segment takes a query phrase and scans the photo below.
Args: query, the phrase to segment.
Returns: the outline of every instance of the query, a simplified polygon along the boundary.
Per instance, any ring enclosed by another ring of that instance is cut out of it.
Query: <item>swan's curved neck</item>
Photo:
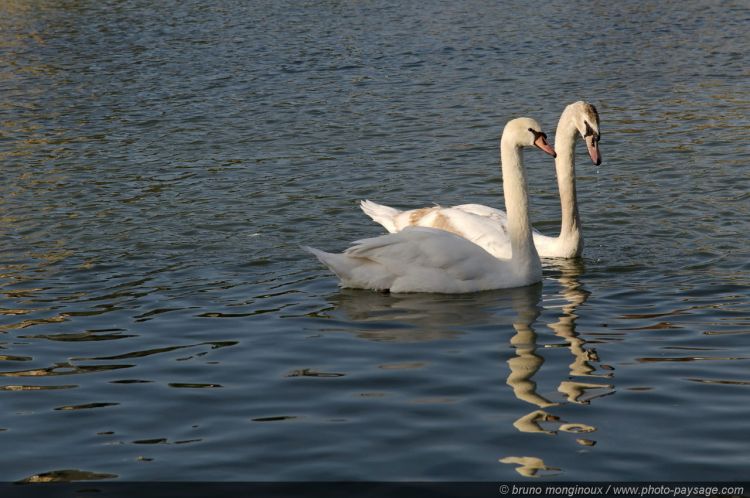
[[[566,247],[566,251],[573,255],[578,255],[582,249],[583,243],[581,232],[581,223],[577,203],[575,179],[575,148],[578,132],[574,122],[567,112],[564,112],[559,121],[555,137],[555,149],[557,153],[556,164],[556,173],[561,204],[561,227],[558,242]]]
[[[524,168],[522,162],[522,150],[520,146],[510,142],[503,137],[500,148],[504,198],[508,220],[507,227],[512,250],[512,260],[517,263],[518,269],[522,271],[530,271],[534,266],[539,264],[539,258],[534,244],[530,225],[527,186]]]

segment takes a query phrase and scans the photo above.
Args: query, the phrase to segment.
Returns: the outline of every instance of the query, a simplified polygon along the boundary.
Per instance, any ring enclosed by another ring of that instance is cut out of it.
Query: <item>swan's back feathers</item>
[[[421,227],[410,227],[396,234],[389,234],[357,241],[344,253],[351,256],[365,258],[384,265],[401,275],[408,273],[411,267],[427,268],[444,270],[454,276],[463,280],[476,279],[483,275],[482,265],[476,263],[489,254],[481,248],[453,234],[437,229]]]
[[[527,285],[537,280],[527,281],[517,276],[510,262],[499,260],[477,245],[452,233],[437,229],[421,227],[410,227],[399,232],[357,241],[342,254],[331,254],[312,248],[304,248],[311,252],[340,278],[342,287],[378,289],[394,292],[419,292],[460,293]]]
[[[478,245],[497,258],[506,259],[511,258],[512,252],[509,238],[507,234],[507,216],[504,211],[479,204],[465,204],[446,208],[438,205],[431,207],[402,211],[367,200],[361,203],[363,211],[383,226],[392,234],[410,227],[438,228],[453,233]],[[568,255],[560,253],[558,238],[546,236],[532,227],[533,238],[539,254],[551,257],[572,257]]]
[[[501,210],[478,204],[466,204],[462,205],[454,206],[453,209],[457,209],[477,216],[485,217],[502,224],[504,227],[507,223],[507,214]]]
[[[361,202],[361,208],[369,216],[384,227],[391,233],[395,233],[410,227],[424,227],[435,228],[450,232],[477,244],[494,256],[500,258],[510,258],[512,254],[510,246],[510,240],[507,236],[507,216],[504,211],[477,204],[468,204],[447,208],[438,205],[431,207],[402,211],[366,200]]]

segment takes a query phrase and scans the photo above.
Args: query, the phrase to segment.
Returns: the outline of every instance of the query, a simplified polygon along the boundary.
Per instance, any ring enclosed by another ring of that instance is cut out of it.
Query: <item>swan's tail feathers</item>
[[[351,272],[351,268],[347,264],[347,258],[340,254],[329,253],[309,246],[302,246],[302,249],[312,254],[323,264],[327,267],[341,279],[345,278],[347,274]]]
[[[316,256],[318,260],[322,263],[339,278],[341,287],[383,290],[389,289],[393,281],[393,277],[383,272],[381,265],[365,257],[352,256],[346,252],[342,254],[329,253],[307,246],[301,248]]]
[[[402,212],[388,206],[378,204],[368,200],[363,200],[360,205],[361,209],[370,217],[375,221],[383,226],[388,232],[393,233],[398,232],[395,222],[395,217]]]

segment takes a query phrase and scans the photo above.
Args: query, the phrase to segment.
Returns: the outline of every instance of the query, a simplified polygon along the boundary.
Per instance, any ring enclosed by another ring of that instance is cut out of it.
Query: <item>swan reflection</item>
[[[585,269],[582,260],[562,260],[546,261],[547,280],[555,280],[560,286],[559,292],[545,297],[545,309],[560,309],[556,321],[545,324],[553,333],[563,341],[563,345],[538,345],[538,335],[534,325],[542,311],[542,285],[469,294],[447,295],[425,294],[392,294],[344,288],[327,299],[334,307],[326,312],[327,317],[335,319],[323,330],[329,332],[346,331],[364,339],[378,341],[413,342],[455,339],[470,329],[512,327],[515,332],[509,341],[516,354],[507,361],[509,369],[506,382],[518,399],[541,409],[557,406],[560,402],[541,395],[533,378],[545,363],[544,356],[537,351],[541,347],[566,347],[572,356],[568,376],[560,380],[557,390],[568,402],[584,404],[595,398],[612,392],[612,385],[595,382],[582,382],[579,378],[609,378],[612,374],[608,371],[597,370],[598,355],[576,331],[577,309],[585,304],[590,294],[578,279]],[[554,433],[538,426],[541,421],[551,421],[555,418],[543,411],[533,411],[517,421],[515,425],[520,431]]]
[[[561,260],[554,262],[553,268],[559,272],[556,279],[561,285],[561,295],[565,301],[562,306],[558,321],[547,325],[553,332],[565,342],[573,357],[573,362],[569,365],[571,378],[576,377],[590,377],[609,378],[613,376],[611,372],[598,372],[592,363],[599,363],[599,358],[595,349],[586,346],[586,342],[576,331],[577,309],[584,305],[591,293],[584,289],[578,278],[585,270],[583,260]],[[578,403],[587,403],[593,398],[611,393],[613,385],[569,380],[563,380],[557,390],[564,394],[568,401]]]
[[[537,385],[532,379],[544,363],[544,358],[536,353],[537,345],[537,335],[532,326],[538,315],[531,316],[517,309],[518,319],[513,325],[516,333],[510,340],[510,344],[514,347],[516,356],[507,361],[510,371],[506,382],[513,390],[515,396],[521,400],[539,407],[548,407],[556,404],[537,393]]]
[[[570,434],[572,443],[585,447],[594,446],[597,441],[583,438],[596,431],[596,427],[577,420],[566,420],[554,413],[557,407],[569,403],[586,404],[595,398],[613,393],[613,386],[606,381],[612,377],[612,372],[600,364],[597,352],[576,330],[579,314],[590,295],[579,279],[586,270],[581,260],[545,261],[546,291],[542,299],[542,285],[464,295],[407,294],[389,294],[344,289],[327,299],[334,306],[325,313],[331,324],[324,331],[352,333],[366,340],[404,342],[455,340],[470,332],[487,330],[511,347],[513,352],[507,363],[508,370],[505,382],[518,400],[530,404],[531,410],[514,421],[512,426],[519,432],[551,435]],[[572,356],[565,374],[557,380],[557,388],[540,390],[535,379],[547,359],[560,357],[551,354],[564,349]],[[559,470],[542,464],[535,456],[512,454],[499,459],[504,463],[519,465],[517,472],[529,477]],[[505,335],[495,335],[498,330],[510,330],[514,333],[508,340]]]
[[[572,378],[583,376],[592,377],[610,377],[612,373],[599,374],[593,364],[599,361],[596,351],[586,346],[586,342],[576,331],[577,309],[584,305],[590,294],[583,287],[578,278],[586,270],[581,260],[555,260],[554,264],[549,262],[546,270],[553,273],[552,277],[561,285],[560,296],[563,301],[557,321],[546,324],[556,336],[562,338],[574,361],[569,366],[569,377],[561,380],[556,390],[564,395],[568,402],[587,403],[593,398],[611,393],[613,385],[579,381]],[[553,435],[560,431],[578,433],[596,431],[594,427],[579,423],[567,423],[556,416],[540,408],[549,408],[561,404],[553,402],[537,393],[536,384],[532,379],[544,363],[544,359],[536,353],[537,346],[536,342],[537,336],[532,327],[533,322],[520,321],[514,324],[516,335],[510,340],[515,349],[516,356],[507,361],[510,371],[507,382],[513,390],[517,398],[538,408],[514,421],[514,427],[521,432],[538,433]],[[592,446],[595,442],[580,439],[582,445]],[[556,296],[547,296],[546,302],[553,303],[557,300]],[[554,427],[544,427],[544,422]]]
[[[587,346],[585,341],[576,331],[577,310],[584,305],[590,294],[578,280],[585,270],[582,260],[557,260],[546,264],[545,273],[561,285],[558,295],[545,296],[545,309],[555,309],[555,301],[562,300],[557,320],[545,325],[564,341],[564,345],[571,353],[573,360],[569,365],[569,375],[560,381],[557,391],[564,395],[566,401],[574,403],[589,403],[593,398],[613,392],[613,385],[573,380],[577,377],[610,377],[611,373],[598,373],[594,364],[600,361],[595,350]],[[550,412],[562,402],[555,403],[537,393],[536,384],[532,379],[544,363],[544,359],[537,353],[536,334],[532,327],[533,321],[521,320],[513,325],[516,332],[510,343],[515,347],[516,356],[507,361],[510,371],[507,381],[517,398],[535,406],[534,410],[516,420],[513,425],[519,432],[555,435],[561,432],[577,434],[596,432],[596,427],[583,423],[566,421]],[[517,465],[516,472],[525,477],[541,477],[540,472],[561,469],[547,466],[540,458],[532,456],[510,456],[499,459],[500,463]],[[595,445],[596,441],[579,437],[574,441],[581,446],[590,447]]]
[[[328,299],[334,307],[327,315],[332,318],[339,318],[348,325],[345,329],[364,339],[380,341],[413,342],[443,340],[454,338],[465,333],[467,328],[508,326],[518,321],[533,322],[540,313],[539,305],[542,297],[542,286],[538,284],[521,288],[496,290],[471,294],[442,295],[436,294],[399,294],[379,293],[366,290],[342,289]],[[519,318],[510,317],[506,312],[509,308],[515,311]],[[351,321],[361,326],[354,330],[350,329]]]

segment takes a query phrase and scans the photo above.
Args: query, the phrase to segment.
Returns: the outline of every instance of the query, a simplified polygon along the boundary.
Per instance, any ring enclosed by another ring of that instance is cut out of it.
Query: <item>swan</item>
[[[311,247],[304,247],[340,278],[342,287],[387,290],[396,293],[408,292],[463,293],[494,289],[526,286],[541,281],[541,263],[533,242],[529,220],[527,188],[524,168],[522,162],[522,147],[536,146],[554,157],[556,152],[547,142],[539,124],[531,118],[517,118],[506,123],[500,141],[501,165],[507,216],[507,228],[512,255],[503,259],[497,258],[478,245],[449,231],[428,227],[410,227],[398,232],[357,241],[341,254],[328,253]]]
[[[592,104],[582,101],[578,101],[567,106],[560,116],[555,137],[555,147],[558,153],[556,161],[556,173],[561,203],[561,227],[558,237],[546,236],[533,229],[533,240],[539,255],[546,258],[572,258],[582,255],[583,241],[575,187],[575,144],[579,133],[584,139],[592,162],[596,165],[601,164],[601,156],[598,145],[600,137],[598,112]],[[510,258],[511,248],[507,230],[507,216],[503,211],[478,204],[467,204],[446,208],[438,206],[402,211],[364,199],[361,203],[362,210],[375,221],[381,224],[391,233],[400,231],[409,226],[420,226],[437,228],[452,232],[479,245],[497,258]]]

